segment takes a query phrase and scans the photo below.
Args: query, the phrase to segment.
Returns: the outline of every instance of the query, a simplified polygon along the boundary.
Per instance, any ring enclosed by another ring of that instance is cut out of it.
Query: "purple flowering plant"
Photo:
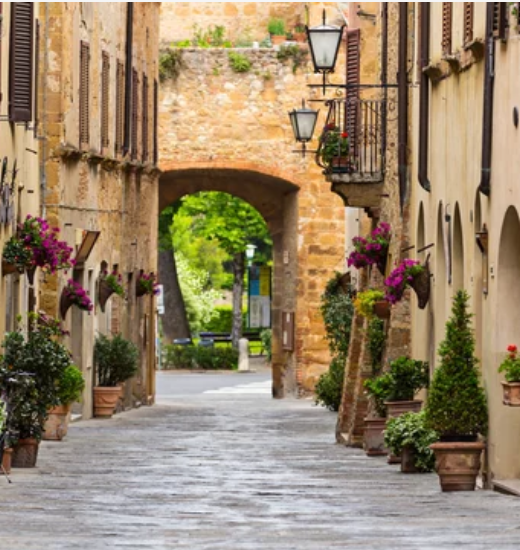
[[[51,227],[45,219],[28,215],[23,223],[19,223],[16,235],[12,236],[6,244],[3,251],[3,259],[16,266],[21,271],[32,268],[39,267],[53,274],[59,269],[66,269],[72,267],[75,262],[71,257],[73,250],[66,242],[58,239],[59,228]]]
[[[101,274],[102,280],[106,281],[105,282],[114,293],[121,297],[124,297],[125,293],[123,285],[122,275],[115,270],[110,273],[109,274],[107,270],[103,270]]]
[[[69,279],[65,288],[64,293],[67,298],[71,304],[75,305],[81,310],[91,312],[93,309],[93,305],[87,292],[82,286],[71,279]]]
[[[367,238],[358,236],[353,238],[352,242],[355,249],[348,257],[348,267],[353,266],[358,269],[372,265],[376,265],[383,270],[385,264],[391,237],[391,228],[388,223],[382,222],[377,226]]]
[[[142,292],[143,294],[156,295],[160,292],[158,283],[156,281],[156,275],[152,272],[148,274],[144,273],[140,273],[137,279],[136,286],[138,292]]]
[[[406,289],[416,276],[418,276],[426,268],[417,261],[409,259],[405,259],[396,267],[385,281],[385,299],[394,304],[401,300]]]

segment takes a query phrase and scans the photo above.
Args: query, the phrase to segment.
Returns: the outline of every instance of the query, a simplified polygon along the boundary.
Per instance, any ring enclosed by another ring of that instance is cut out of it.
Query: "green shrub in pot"
[[[94,361],[96,368],[98,383],[99,387],[115,387],[129,379],[137,373],[139,353],[135,345],[118,334],[111,339],[104,335],[99,335],[96,339],[94,347]]]
[[[57,383],[57,393],[59,404],[65,406],[73,403],[79,400],[84,389],[85,383],[81,370],[76,365],[69,365],[64,371]]]

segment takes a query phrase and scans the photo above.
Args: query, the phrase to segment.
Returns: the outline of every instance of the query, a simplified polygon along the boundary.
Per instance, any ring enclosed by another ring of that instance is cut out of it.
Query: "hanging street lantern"
[[[307,36],[315,73],[323,74],[323,91],[325,94],[325,83],[326,75],[334,72],[335,67],[345,25],[339,27],[326,24],[326,14],[323,9],[323,24],[310,28],[306,27]]]
[[[295,138],[297,142],[302,143],[303,146],[302,153],[305,157],[306,147],[306,143],[312,140],[319,112],[315,110],[305,107],[305,100],[302,100],[302,107],[299,109],[295,109],[289,113],[290,120]]]

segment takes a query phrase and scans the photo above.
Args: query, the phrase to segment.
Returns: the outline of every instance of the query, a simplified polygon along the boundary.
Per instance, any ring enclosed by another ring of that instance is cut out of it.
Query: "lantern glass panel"
[[[308,37],[314,65],[317,72],[330,72],[334,70],[335,65],[343,31],[343,27],[338,27],[326,25],[315,27],[308,29]]]

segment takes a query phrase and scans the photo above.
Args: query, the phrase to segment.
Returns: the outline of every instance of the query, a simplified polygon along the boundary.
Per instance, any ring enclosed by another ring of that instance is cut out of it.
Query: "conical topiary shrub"
[[[440,364],[435,373],[430,388],[426,408],[426,426],[440,434],[441,441],[432,445],[436,458],[436,469],[439,474],[442,491],[474,490],[477,476],[480,468],[480,458],[484,445],[477,441],[477,435],[486,435],[488,423],[487,404],[485,394],[480,382],[477,368],[478,360],[474,354],[475,342],[471,324],[471,315],[468,311],[468,303],[469,297],[466,291],[458,291],[453,299],[452,316],[446,325],[446,337],[439,347]]]

